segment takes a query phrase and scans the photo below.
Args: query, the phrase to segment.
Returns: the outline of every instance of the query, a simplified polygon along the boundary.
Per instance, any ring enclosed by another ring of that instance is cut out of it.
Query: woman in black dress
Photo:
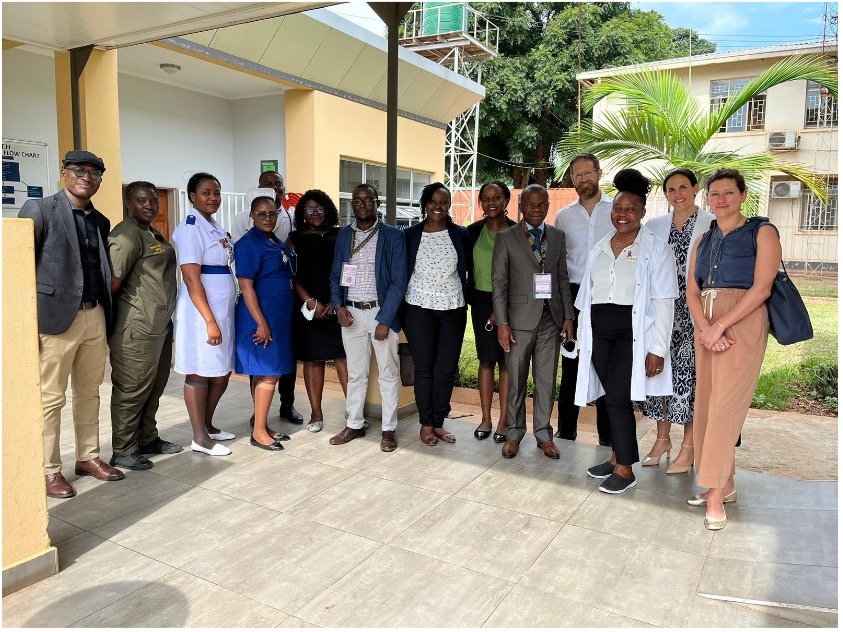
[[[345,394],[347,383],[347,367],[339,323],[331,308],[330,295],[330,277],[338,228],[338,211],[330,197],[322,191],[314,189],[304,192],[296,206],[294,216],[294,230],[287,240],[297,253],[298,267],[295,281],[296,305],[293,322],[294,346],[296,360],[302,361],[305,384],[312,411],[307,429],[312,432],[320,432],[323,426],[322,400],[326,360],[334,360],[340,383]],[[309,321],[302,312],[303,305],[314,314]]]

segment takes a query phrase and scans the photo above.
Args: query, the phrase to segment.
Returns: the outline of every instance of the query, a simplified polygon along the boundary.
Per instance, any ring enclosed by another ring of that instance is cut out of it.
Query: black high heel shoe
[[[250,437],[250,444],[261,449],[269,451],[279,451],[284,449],[284,446],[276,439],[273,444],[267,445],[262,444],[255,439],[252,434]]]
[[[493,436],[493,441],[496,443],[504,443],[506,440],[506,435],[495,432]]]
[[[490,426],[489,430],[480,430],[480,425],[474,432],[475,438],[479,440],[483,440],[489,437],[492,431]]]
[[[282,432],[279,432],[270,436],[277,441],[287,441],[291,439],[290,436]],[[251,428],[255,428],[255,417],[253,414],[250,419],[250,424]]]

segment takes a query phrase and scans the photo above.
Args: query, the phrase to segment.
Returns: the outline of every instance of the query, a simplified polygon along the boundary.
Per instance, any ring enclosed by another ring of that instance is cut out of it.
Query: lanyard
[[[521,225],[530,245],[534,256],[543,274],[544,270],[547,238],[547,230],[543,231],[542,236],[541,243],[537,245],[533,235],[530,233],[524,220],[522,220]]]
[[[375,235],[378,231],[380,227],[380,219],[378,219],[373,229],[359,245],[355,245],[357,229],[352,228],[351,243],[351,248],[350,259],[354,257],[357,253],[361,251]]]

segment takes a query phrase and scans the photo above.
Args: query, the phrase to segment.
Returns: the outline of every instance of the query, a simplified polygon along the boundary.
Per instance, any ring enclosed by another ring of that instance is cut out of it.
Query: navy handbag
[[[813,338],[813,330],[809,315],[801,296],[785,270],[782,261],[782,269],[777,272],[770,295],[766,302],[770,321],[770,332],[779,344],[788,345],[808,340]]]

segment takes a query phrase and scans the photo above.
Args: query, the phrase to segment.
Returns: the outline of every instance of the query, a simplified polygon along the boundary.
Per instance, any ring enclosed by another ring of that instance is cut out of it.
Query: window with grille
[[[376,188],[380,194],[381,202],[378,212],[385,213],[386,165],[348,159],[340,159],[340,199],[338,207],[340,212],[340,225],[346,225],[352,222],[354,218],[351,205],[351,199],[354,187],[363,182],[370,184]],[[397,188],[396,197],[400,215],[415,214],[409,209],[419,209],[419,199],[422,189],[431,182],[431,174],[398,168],[397,173]]]
[[[747,103],[734,113],[717,132],[735,132],[763,130],[765,126],[766,102],[767,95],[766,91],[756,95]],[[719,109],[731,95],[738,93],[752,78],[742,78],[714,81],[710,82],[710,111],[713,112]]]
[[[805,123],[805,128],[818,127],[836,127],[838,123],[838,105],[833,95],[825,88],[818,83],[808,80],[807,85]]]
[[[825,204],[812,192],[808,188],[803,189],[802,206],[802,211],[799,229],[809,231],[838,230],[838,182],[836,178],[829,182],[828,189],[829,203]]]

